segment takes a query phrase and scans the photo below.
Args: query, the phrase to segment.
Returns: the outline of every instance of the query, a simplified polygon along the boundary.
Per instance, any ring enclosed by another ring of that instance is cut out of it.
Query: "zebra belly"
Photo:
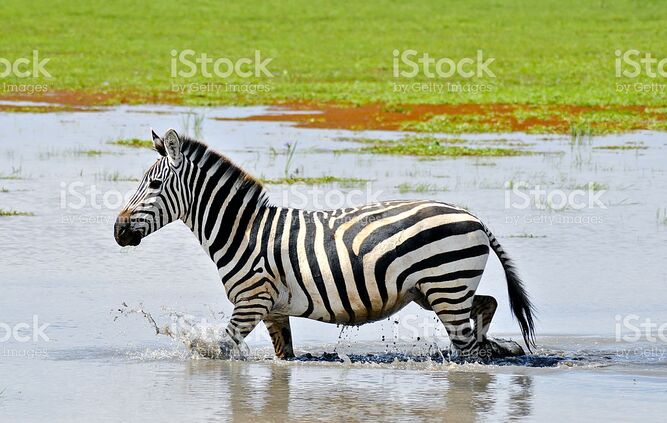
[[[485,267],[488,256],[487,249],[488,242],[486,238],[479,239],[477,235],[470,236],[464,235],[465,239],[453,244],[436,243],[433,247],[441,253],[463,245],[471,245],[480,247],[481,255],[461,258],[451,261],[444,260],[429,267],[410,273],[405,270],[418,266],[423,260],[411,258],[408,254],[403,260],[394,260],[386,269],[386,277],[380,280],[374,279],[376,273],[373,266],[361,266],[367,269],[365,273],[364,286],[369,295],[369,301],[365,302],[361,300],[358,291],[350,289],[342,295],[338,293],[343,281],[330,279],[320,280],[321,288],[326,295],[322,295],[319,290],[312,289],[308,296],[312,304],[309,309],[306,295],[293,295],[288,314],[338,324],[359,325],[388,318],[413,301],[421,304],[424,295],[417,289],[420,282],[427,280],[436,280],[440,277],[446,278],[452,274],[474,270],[482,271]],[[477,285],[469,285],[469,280],[462,278],[446,282],[451,286],[465,286],[465,290],[476,290]],[[375,257],[370,256],[365,259],[371,263],[376,263]],[[306,286],[316,286],[315,280],[308,280]]]
[[[321,298],[314,297],[312,299],[314,303],[312,311],[305,315],[303,311],[304,306],[299,304],[299,302],[294,302],[284,309],[280,314],[307,318],[328,323],[350,325],[360,325],[385,319],[396,313],[421,295],[414,290],[410,290],[399,297],[390,298],[386,307],[375,310],[369,310],[365,305],[357,303],[351,306],[352,315],[348,310],[341,308],[332,309],[330,313]]]

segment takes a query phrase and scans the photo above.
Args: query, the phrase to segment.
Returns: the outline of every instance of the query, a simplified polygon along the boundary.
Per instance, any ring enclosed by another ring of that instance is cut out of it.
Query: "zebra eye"
[[[149,188],[154,189],[160,188],[162,181],[157,179],[153,180],[152,179],[149,183]]]

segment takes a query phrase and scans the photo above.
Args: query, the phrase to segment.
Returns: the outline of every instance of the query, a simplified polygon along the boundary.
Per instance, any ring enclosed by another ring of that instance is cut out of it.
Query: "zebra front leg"
[[[241,356],[248,354],[244,339],[257,325],[261,321],[266,317],[269,312],[272,302],[271,300],[263,297],[258,297],[253,299],[240,301],[235,304],[231,319],[226,329],[226,333],[229,338],[220,342],[220,354],[222,358],[230,358],[237,349]]]
[[[266,318],[264,322],[269,332],[274,347],[275,355],[280,359],[294,358],[291,334],[290,322],[288,316],[281,316],[279,317],[274,317]]]

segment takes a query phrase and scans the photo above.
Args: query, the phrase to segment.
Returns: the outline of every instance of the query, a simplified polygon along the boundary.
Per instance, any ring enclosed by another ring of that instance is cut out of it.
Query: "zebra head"
[[[147,170],[135,193],[121,211],[115,222],[114,229],[115,239],[120,246],[139,245],[141,239],[156,231],[162,227],[185,215],[186,208],[184,198],[186,187],[182,177],[184,166],[181,149],[182,144],[179,136],[174,129],[169,129],[162,139],[152,130],[152,136],[154,147],[161,157]]]

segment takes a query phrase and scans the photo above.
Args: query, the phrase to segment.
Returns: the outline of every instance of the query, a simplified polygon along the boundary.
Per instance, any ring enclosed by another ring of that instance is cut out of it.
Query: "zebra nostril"
[[[124,209],[118,216],[114,225],[114,237],[117,243],[122,246],[131,245],[137,245],[140,240],[141,236],[138,231],[132,231],[131,224],[133,220],[130,212]]]
[[[117,221],[114,229],[114,236],[117,243],[121,246],[126,246],[130,245],[134,246],[138,245],[141,241],[142,236],[140,231],[134,230],[130,226],[129,222],[125,223]]]

